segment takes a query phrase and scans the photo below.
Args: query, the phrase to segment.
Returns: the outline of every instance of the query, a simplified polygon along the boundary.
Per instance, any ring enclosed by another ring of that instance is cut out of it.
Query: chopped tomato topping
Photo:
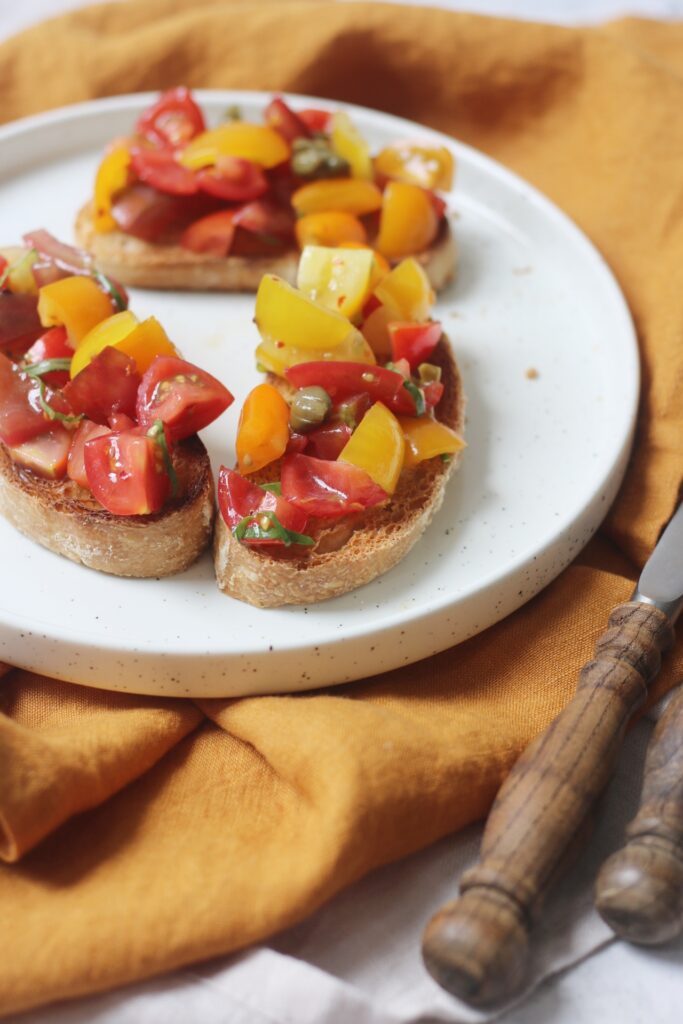
[[[176,161],[171,151],[136,148],[131,151],[131,167],[138,179],[163,193],[180,196],[193,195],[199,191],[199,183],[194,172],[184,167]]]
[[[335,461],[353,434],[352,426],[342,422],[329,422],[309,432],[306,436],[308,443],[305,449],[306,454],[319,459]]]
[[[35,295],[14,293],[5,290],[0,292],[0,352],[4,351],[10,353],[14,358],[19,358],[23,353],[44,331],[37,312],[37,303]]]
[[[247,517],[267,517],[269,512],[274,513],[282,527],[286,530],[300,534],[304,532],[308,521],[307,513],[296,507],[279,495],[261,488],[236,472],[221,466],[218,478],[218,502],[220,511],[228,527],[234,529]],[[242,541],[251,545],[274,544],[284,545],[284,541],[270,538],[247,538]]]
[[[0,353],[0,441],[9,446],[19,445],[51,430],[52,423],[41,407],[40,382],[23,373],[5,356]],[[59,414],[68,415],[71,411],[62,394],[45,387],[43,401]]]
[[[210,195],[232,202],[245,202],[259,198],[268,191],[268,182],[262,168],[251,161],[238,157],[224,155],[217,158],[216,166],[198,170],[196,177],[199,187]]]
[[[275,97],[266,108],[264,114],[264,119],[269,126],[277,131],[289,142],[301,137],[308,137],[312,134],[308,124],[290,108],[281,97]]]
[[[24,360],[25,364],[37,364],[45,360],[60,359],[71,359],[73,355],[73,349],[69,344],[65,327],[55,327],[50,329],[37,339],[25,355]],[[46,374],[42,378],[46,384],[53,388],[62,388],[69,379],[69,370],[57,370]]]
[[[285,369],[285,378],[297,388],[315,385],[322,386],[334,400],[340,400],[364,391],[374,401],[381,401],[393,412],[405,415],[415,415],[419,412],[414,395],[417,385],[407,380],[402,374],[384,367],[367,365],[362,363],[322,361],[305,362]],[[425,388],[423,395],[425,406],[429,407]]]
[[[9,446],[8,450],[13,461],[41,476],[50,479],[62,479],[66,473],[67,465],[67,458],[71,442],[71,434],[60,423],[55,423],[49,431],[24,442],[17,446]]]
[[[111,433],[109,427],[84,419],[71,438],[66,470],[67,476],[84,488],[89,489],[84,460],[84,446],[87,441],[99,436]]]
[[[333,114],[329,111],[313,108],[308,108],[298,112],[298,117],[309,129],[311,133],[325,133],[329,131]]]
[[[205,371],[181,359],[170,357],[158,357],[142,377],[137,400],[137,419],[141,426],[149,426],[158,418],[167,426],[172,440],[185,438],[209,425],[234,401],[233,396],[222,383]]]
[[[392,348],[393,362],[404,359],[408,361],[411,370],[415,370],[420,363],[428,361],[442,334],[441,324],[435,321],[420,324],[390,322],[388,327]]]
[[[159,146],[176,148],[186,144],[196,135],[205,130],[205,122],[201,111],[193,99],[188,89],[184,87],[178,87],[167,91],[146,111],[139,118],[136,125],[136,132]]]
[[[123,413],[132,418],[135,414],[137,395],[141,380],[134,359],[112,346],[108,346],[92,359],[84,369],[65,386],[64,395],[75,412],[83,414],[96,423],[107,424],[113,413]]]
[[[191,251],[210,255],[220,258],[227,256],[231,249],[235,234],[234,215],[233,210],[224,210],[210,214],[195,221],[186,228],[181,237],[181,245]]]
[[[367,509],[387,501],[388,494],[373,481],[367,472],[351,464],[329,461],[299,454],[286,456],[283,462],[281,472],[282,495],[298,508],[313,516],[331,519]]]
[[[93,495],[107,510],[116,515],[145,515],[160,511],[170,491],[170,481],[160,446],[155,440],[138,432],[106,433],[86,441],[84,445],[84,460],[87,483]]]

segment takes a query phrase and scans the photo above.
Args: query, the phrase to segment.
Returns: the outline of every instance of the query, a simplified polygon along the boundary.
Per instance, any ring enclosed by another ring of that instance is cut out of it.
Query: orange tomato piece
[[[374,160],[375,171],[386,178],[419,186],[423,188],[447,191],[453,187],[454,162],[451,152],[446,147],[431,146],[409,141],[395,143],[381,151]]]
[[[398,259],[425,250],[435,239],[438,231],[439,219],[431,198],[424,190],[416,185],[392,181],[387,186],[384,192],[380,218],[380,225],[376,245],[377,249],[390,260]]]
[[[292,195],[292,205],[298,214],[302,215],[332,211],[341,211],[359,216],[379,210],[382,205],[382,192],[373,182],[346,178],[338,178],[311,182],[301,187]]]
[[[409,417],[399,417],[399,423],[405,439],[405,449],[404,464],[409,467],[427,459],[446,454],[455,454],[465,447],[466,443],[454,430],[432,418],[424,416],[419,418]]]
[[[92,278],[85,276],[69,276],[39,288],[38,313],[41,323],[45,327],[62,326],[66,328],[70,343],[76,348],[94,326],[112,315],[112,301],[95,282]]]
[[[244,476],[253,473],[282,456],[289,441],[289,405],[276,388],[268,383],[262,383],[253,389],[246,398],[240,416],[236,442],[236,447],[239,469]]]
[[[376,298],[393,313],[395,320],[421,323],[430,317],[430,309],[435,297],[428,278],[422,266],[412,257],[404,259],[385,276],[373,292]]]
[[[365,319],[360,329],[378,361],[382,363],[391,359],[392,355],[391,339],[388,328],[389,323],[396,321],[396,313],[390,308],[380,304]]]
[[[299,247],[303,249],[307,245],[319,245],[331,247],[336,247],[348,242],[363,243],[367,240],[366,228],[354,214],[330,211],[332,212],[314,213],[302,217],[295,223],[295,234]]]
[[[128,309],[112,316],[96,325],[82,341],[72,359],[70,374],[72,379],[82,370],[106,347],[114,347],[133,358],[141,375],[146,371],[157,356],[177,357],[178,353],[160,323],[153,316],[140,323]]]

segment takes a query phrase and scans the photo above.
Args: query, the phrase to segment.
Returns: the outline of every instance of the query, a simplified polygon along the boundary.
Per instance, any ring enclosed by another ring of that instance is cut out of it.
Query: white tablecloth
[[[34,1012],[21,1018],[22,1024],[304,1024],[426,1024],[439,1021],[479,1021],[485,1018],[450,1000],[426,974],[419,959],[421,931],[433,910],[456,893],[457,877],[475,858],[482,829],[474,828],[400,863],[373,873],[296,928],[275,938],[268,946],[105,995]],[[615,942],[592,908],[592,880],[601,861],[617,846],[637,803],[640,768],[652,724],[644,720],[629,735],[617,777],[602,803],[598,829],[582,859],[553,894],[534,940],[530,986],[525,999],[499,1017],[506,1024],[679,1024],[683,1017],[683,939],[655,952]],[[468,3],[455,0],[405,0],[414,3],[515,17],[571,23],[594,22],[630,13],[662,18],[683,18],[683,0],[571,0],[472,0]],[[78,0],[26,0],[14,6],[4,2],[0,22],[0,39],[39,20],[82,5]]]

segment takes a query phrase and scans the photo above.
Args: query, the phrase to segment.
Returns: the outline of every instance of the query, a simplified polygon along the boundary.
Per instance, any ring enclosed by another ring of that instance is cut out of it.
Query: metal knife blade
[[[653,605],[660,609],[673,623],[683,608],[683,503],[682,501],[660,538],[654,550],[644,566],[631,600]]]

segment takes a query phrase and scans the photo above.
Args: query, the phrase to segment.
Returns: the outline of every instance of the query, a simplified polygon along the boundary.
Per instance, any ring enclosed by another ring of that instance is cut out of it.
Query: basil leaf
[[[273,482],[259,485],[262,490],[276,494],[277,496],[281,496],[282,492],[280,482]]]
[[[22,368],[24,373],[33,378],[40,378],[48,373],[56,371],[69,371],[71,364],[71,358],[55,358],[41,361],[35,364],[28,364]]]
[[[128,307],[121,293],[110,278],[99,270],[94,270],[92,275],[95,280],[102,289],[109,294],[113,302],[117,312],[125,311]]]
[[[46,417],[52,421],[59,421],[66,424],[76,424],[81,422],[84,417],[83,414],[75,415],[69,415],[62,413],[50,406],[45,397],[47,389],[45,383],[41,378],[36,377],[39,387],[39,392],[38,401],[41,409]]]
[[[287,547],[296,544],[304,546],[313,546],[315,542],[311,537],[285,528],[274,513],[266,510],[261,513],[256,512],[244,517],[233,529],[234,536],[240,541],[250,539],[280,541]],[[269,527],[265,530],[259,522],[259,518],[266,518],[269,522]]]
[[[171,455],[168,446],[163,421],[157,418],[147,432],[146,436],[150,438],[159,446],[166,471],[169,477],[171,485],[171,496],[175,498],[178,494],[179,489],[178,478],[174,468]]]
[[[426,410],[426,405],[423,391],[411,380],[405,379],[403,385],[410,394],[414,401],[416,409],[415,415],[420,416],[424,414]]]

